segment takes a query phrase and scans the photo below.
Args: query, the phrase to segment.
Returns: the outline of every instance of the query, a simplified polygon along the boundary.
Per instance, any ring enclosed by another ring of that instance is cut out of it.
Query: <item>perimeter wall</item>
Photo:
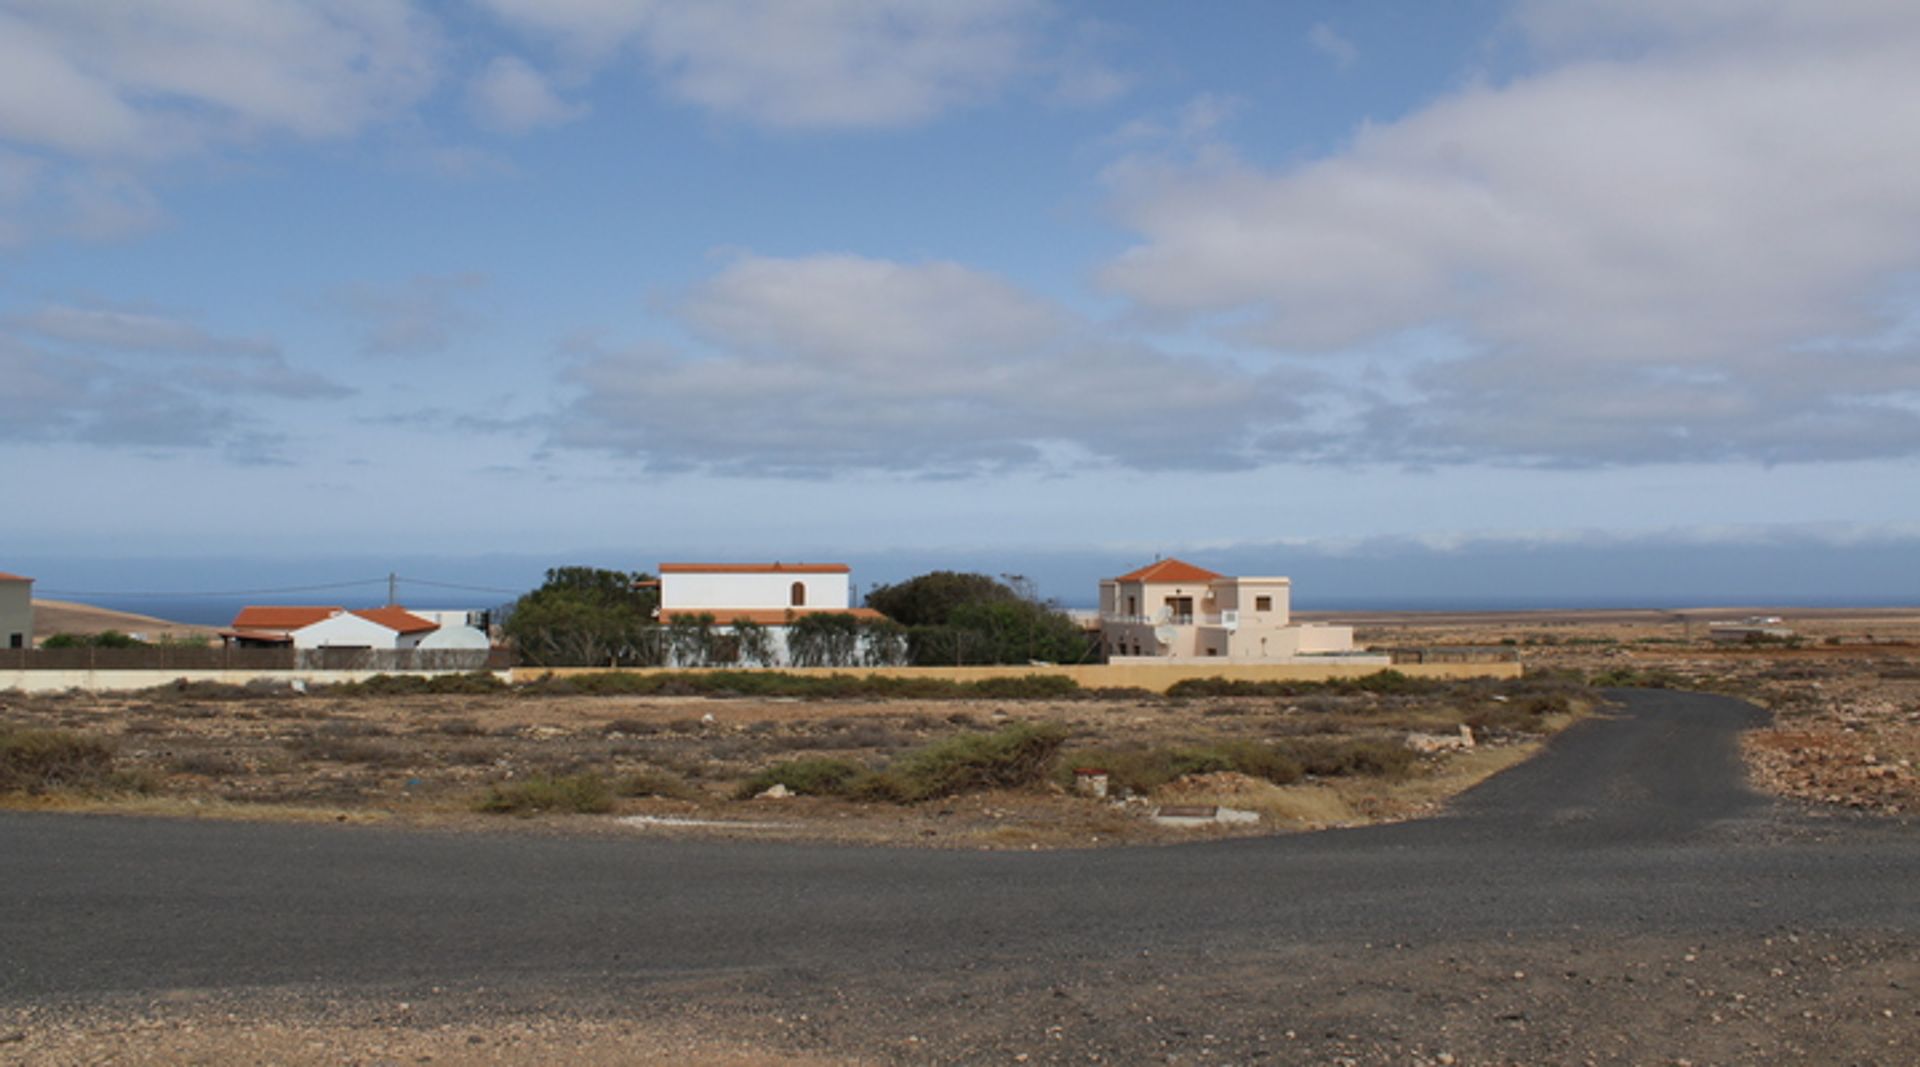
[[[779,673],[818,676],[842,675],[945,679],[964,682],[1040,675],[1069,677],[1084,688],[1134,688],[1163,693],[1175,683],[1190,679],[1224,678],[1231,680],[1312,682],[1361,677],[1389,669],[1416,678],[1449,679],[1474,678],[1519,678],[1524,671],[1518,659],[1501,662],[1467,662],[1382,664],[1230,663],[1200,660],[1184,663],[1065,665],[1018,665],[951,667],[780,668]],[[610,668],[515,668],[509,673],[514,682],[525,682],[547,676],[562,677],[615,672]],[[617,673],[648,674],[708,673],[742,668],[620,668]]]

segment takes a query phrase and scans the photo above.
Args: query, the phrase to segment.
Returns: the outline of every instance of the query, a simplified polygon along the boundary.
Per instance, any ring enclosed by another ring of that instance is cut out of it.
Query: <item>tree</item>
[[[946,571],[934,571],[897,584],[880,586],[867,595],[867,605],[905,626],[942,626],[949,623],[954,612],[965,605],[987,602],[1013,602],[1021,599],[1019,593],[997,579],[983,574]]]
[[[908,627],[908,658],[916,665],[947,665],[1046,662],[1085,662],[1097,652],[1097,642],[1055,605],[1039,600],[1030,581],[1016,574],[997,579],[983,574],[938,571],[877,589],[868,597],[868,604]]]
[[[909,663],[909,630],[891,618],[860,622],[858,646],[862,665],[873,667],[899,666]]]
[[[665,651],[659,627],[653,622],[659,595],[644,573],[630,573],[579,566],[548,569],[544,585],[522,596],[512,607],[503,629],[516,645],[522,662],[538,666],[644,666],[661,664]]]
[[[813,612],[801,616],[793,622],[788,631],[788,651],[791,664],[798,667],[844,667],[857,665],[860,641],[858,620],[852,615],[835,612]]]
[[[774,659],[774,651],[772,639],[766,627],[747,618],[736,618],[730,624],[734,637],[737,662],[746,666],[770,666]]]
[[[703,667],[712,665],[716,659],[717,641],[714,627],[715,617],[708,612],[693,615],[681,614],[676,616],[668,628],[666,639],[672,664],[681,667]]]

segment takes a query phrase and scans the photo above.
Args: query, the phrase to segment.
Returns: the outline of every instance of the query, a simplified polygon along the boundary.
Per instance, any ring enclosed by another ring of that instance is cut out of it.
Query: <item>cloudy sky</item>
[[[1463,0],[1453,3],[763,0],[0,0],[0,554],[58,570],[64,560],[510,557],[559,563],[584,550],[662,557],[965,559],[981,553],[1271,555],[1395,547],[1790,545],[1793,554],[1920,542],[1920,8],[1903,0]],[[1889,590],[1920,595],[1915,566]]]

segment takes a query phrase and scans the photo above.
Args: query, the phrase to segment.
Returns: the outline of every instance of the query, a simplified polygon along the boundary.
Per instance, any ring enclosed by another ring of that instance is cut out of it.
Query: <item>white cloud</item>
[[[947,110],[989,98],[1022,72],[1046,9],[1038,0],[951,0],[936,4],[899,3],[894,0],[708,0],[695,4],[648,0],[485,0],[502,17],[555,34],[586,64],[603,62],[628,41],[636,45],[675,96],[710,111],[778,128],[901,126],[923,121]],[[1120,88],[1083,66],[1073,91],[1109,95]]]
[[[853,469],[947,474],[1036,465],[1069,453],[1133,468],[1235,468],[1255,463],[1258,435],[1298,417],[1298,398],[1271,380],[1210,359],[1182,358],[1118,337],[987,274],[946,262],[910,264],[851,256],[819,256],[801,259],[744,258],[689,294],[678,313],[701,344],[687,350],[657,346],[590,351],[571,376],[584,394],[556,425],[559,443],[637,455],[653,466],[774,475],[815,475]]]
[[[394,285],[358,284],[347,287],[333,296],[331,303],[363,329],[362,354],[376,356],[429,354],[447,349],[455,336],[474,327],[482,317],[474,304],[487,285],[487,279],[477,274],[420,275]]]
[[[301,401],[337,398],[350,393],[345,387],[290,365],[276,344],[258,339],[226,336],[210,332],[189,320],[149,309],[91,305],[50,305],[0,322],[0,441],[74,441],[97,445],[206,448],[273,439],[251,408],[262,397]]]
[[[1278,351],[1339,353],[1332,367],[1373,363],[1368,351],[1406,329],[1442,329],[1457,335],[1468,356],[1406,370],[1395,385],[1417,399],[1373,407],[1351,430],[1351,452],[1378,457],[1580,464],[1694,457],[1777,461],[1920,453],[1920,417],[1900,406],[1873,403],[1882,390],[1915,388],[1915,349],[1877,343],[1897,279],[1920,263],[1920,42],[1920,9],[1870,2],[1806,5],[1726,2],[1711,4],[1536,4],[1521,13],[1551,63],[1538,74],[1454,93],[1396,122],[1362,128],[1339,154],[1275,172],[1232,161],[1217,149],[1200,163],[1116,168],[1121,211],[1143,240],[1105,269],[1105,282],[1156,313],[1197,316]]]
[[[470,105],[479,121],[490,128],[511,133],[523,133],[542,126],[563,124],[584,116],[588,110],[584,105],[570,104],[555,93],[547,79],[523,60],[514,56],[496,57],[474,80],[469,89]]]
[[[1316,49],[1331,58],[1337,66],[1343,69],[1350,67],[1358,58],[1358,49],[1328,24],[1321,22],[1314,25],[1308,33],[1308,41]]]
[[[47,0],[12,0],[0,15],[0,139],[73,157],[135,159],[170,155],[213,142],[280,132],[302,137],[347,136],[412,105],[434,82],[438,36],[430,23],[406,4],[369,0],[199,0],[193,3],[133,0],[107,5]]]

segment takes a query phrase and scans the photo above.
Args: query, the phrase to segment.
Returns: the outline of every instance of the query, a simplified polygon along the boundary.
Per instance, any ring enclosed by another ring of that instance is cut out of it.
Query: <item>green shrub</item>
[[[431,676],[378,674],[361,681],[344,683],[328,687],[326,692],[331,695],[357,696],[454,695],[475,695],[501,692],[509,687],[496,676],[485,671]]]
[[[520,687],[527,695],[663,695],[733,697],[793,697],[807,699],[1068,699],[1083,692],[1074,680],[1061,676],[1035,675],[964,682],[941,678],[843,674],[801,675],[770,670],[644,673],[600,672],[562,677],[547,676]]]
[[[865,766],[850,760],[827,758],[810,758],[779,763],[762,771],[746,781],[739,787],[738,794],[742,799],[754,797],[775,785],[781,785],[794,794],[821,796],[845,796],[856,780],[871,773]]]
[[[1686,682],[1678,675],[1666,670],[1645,670],[1627,667],[1620,667],[1597,673],[1589,677],[1588,682],[1594,688],[1683,688]]]
[[[611,811],[614,805],[614,791],[599,774],[581,773],[562,777],[540,776],[516,782],[496,784],[475,806],[475,810],[485,813],[528,815],[541,812],[596,814]]]
[[[1297,760],[1273,746],[1250,741],[1228,741],[1213,745],[1146,747],[1076,751],[1070,754],[1073,767],[1094,767],[1108,772],[1110,789],[1147,793],[1186,775],[1231,771],[1281,784],[1297,781],[1305,771]]]
[[[1068,729],[1057,723],[1019,723],[992,733],[962,735],[938,742],[904,757],[887,770],[885,776],[903,800],[911,801],[975,790],[1028,786],[1044,780],[1057,753],[1068,737]]]
[[[619,796],[640,797],[645,796],[682,799],[694,797],[698,792],[679,776],[664,770],[646,768],[622,776],[614,787]]]
[[[36,795],[50,789],[94,787],[109,784],[112,775],[113,750],[109,742],[70,731],[0,727],[0,793],[22,791]]]
[[[1367,693],[1392,694],[1433,692],[1449,683],[1439,680],[1415,678],[1398,671],[1388,669],[1355,678],[1339,678],[1322,681],[1271,681],[1231,680],[1221,677],[1181,680],[1168,689],[1167,696],[1175,698],[1222,696],[1289,697],[1320,693]]]
[[[1415,754],[1403,744],[1395,740],[1380,738],[1300,738],[1282,742],[1278,751],[1299,764],[1305,773],[1323,777],[1366,775],[1393,778],[1405,777],[1415,763]]]

